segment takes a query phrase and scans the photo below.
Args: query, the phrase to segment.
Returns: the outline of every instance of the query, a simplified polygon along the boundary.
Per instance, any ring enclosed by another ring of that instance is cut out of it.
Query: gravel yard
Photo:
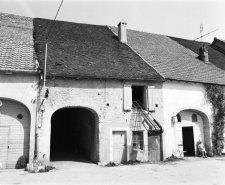
[[[47,173],[31,173],[21,170],[0,170],[0,185],[11,184],[65,184],[96,184],[100,185],[111,184],[148,184],[155,185],[153,184],[162,185],[178,185],[182,184],[189,185],[225,185],[225,157],[211,158],[204,159],[202,158],[189,158],[182,161],[172,162],[164,162],[156,164],[123,165],[115,167],[104,167],[89,163],[70,162],[68,161],[50,163],[58,168]]]

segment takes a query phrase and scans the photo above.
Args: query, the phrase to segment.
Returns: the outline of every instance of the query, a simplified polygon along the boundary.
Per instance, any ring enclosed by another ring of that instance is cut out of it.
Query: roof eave
[[[218,85],[225,86],[225,82],[224,84],[222,83],[211,83],[207,82],[193,81],[189,80],[191,81],[186,80],[182,80],[170,78],[166,78],[165,81],[175,81],[179,82],[194,83],[202,84],[213,85]]]
[[[115,78],[110,77],[106,78],[108,77],[101,77],[91,76],[87,76],[71,75],[61,75],[53,74],[55,75],[51,74],[53,75],[48,75],[45,77],[50,78],[67,78],[82,79],[94,79],[109,80],[131,80],[146,81],[162,82],[166,81],[164,80],[166,79],[160,79],[144,78],[121,78],[113,77]]]
[[[12,69],[14,70],[8,69],[0,69],[0,72],[4,72],[7,73],[8,72],[17,73],[32,74],[36,74],[34,75],[41,74],[36,70],[18,70]]]

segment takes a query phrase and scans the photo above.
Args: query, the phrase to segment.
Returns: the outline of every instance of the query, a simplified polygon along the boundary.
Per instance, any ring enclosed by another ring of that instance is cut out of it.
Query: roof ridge
[[[207,44],[211,44],[212,43],[199,41],[194,40],[186,39],[178,37],[171,36],[167,35],[164,36],[168,37],[171,38],[171,37],[174,38],[178,39],[192,42],[196,42],[200,44],[201,43]],[[172,39],[172,40],[173,40],[174,39]]]
[[[142,57],[141,56],[140,54],[127,43],[125,43],[130,49],[131,47],[131,50],[141,58],[146,64],[154,69],[162,78],[167,79],[159,72],[157,71],[159,70],[157,70],[151,65]],[[119,36],[117,34],[113,32],[114,31],[110,28],[111,27],[107,25],[107,26],[112,33],[117,36]]]
[[[126,29],[128,30],[137,32],[149,34],[161,36],[168,36],[166,35],[155,33],[145,31],[132,29]],[[108,27],[112,27],[116,28],[118,27],[114,26],[107,25]]]
[[[33,18],[31,19],[35,19],[38,20],[36,19],[51,21],[60,22],[74,24],[86,25],[93,26],[104,27],[107,25],[102,25],[90,23],[84,23],[76,22],[61,20],[56,20],[44,18],[38,17]]]
[[[31,28],[23,26],[15,26],[13,25],[0,23],[0,26],[8,27],[12,27],[16,28],[29,30],[33,31],[33,28]]]
[[[18,19],[32,22],[33,20],[33,18],[19,15],[12,14],[0,12],[0,18],[7,19],[5,18],[14,19]]]

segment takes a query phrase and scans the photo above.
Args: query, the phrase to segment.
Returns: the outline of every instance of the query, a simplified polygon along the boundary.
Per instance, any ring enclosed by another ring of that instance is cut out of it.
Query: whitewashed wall
[[[211,122],[211,108],[209,102],[206,101],[205,96],[205,89],[203,84],[195,83],[178,82],[172,81],[168,81],[164,83],[163,84],[163,104],[164,112],[163,110],[164,116],[164,129],[165,131],[163,137],[164,135],[164,158],[171,156],[171,155],[177,148],[176,137],[174,125],[172,118],[174,116],[181,111],[184,110],[192,109],[200,111],[208,117],[210,122]],[[211,137],[209,133],[207,137]]]
[[[21,103],[25,105],[28,109],[30,113],[31,118],[30,133],[30,144],[29,159],[33,161],[35,146],[35,131],[37,102],[37,98],[38,77],[33,74],[21,74],[13,73],[9,75],[2,73],[0,75],[0,99],[9,99],[20,102]]]

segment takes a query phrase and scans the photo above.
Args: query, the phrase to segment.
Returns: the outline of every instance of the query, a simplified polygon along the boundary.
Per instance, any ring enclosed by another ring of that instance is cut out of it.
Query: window
[[[181,122],[181,118],[180,114],[177,114],[177,121],[180,122]]]
[[[124,111],[131,111],[133,102],[134,102],[138,103],[141,107],[142,109],[151,111],[155,111],[154,94],[155,88],[154,86],[138,85],[124,84],[123,95],[124,95],[123,100],[124,107]]]
[[[143,132],[141,131],[133,131],[133,149],[139,149],[143,150],[143,144],[144,146],[143,137]]]
[[[132,102],[138,102],[138,104],[142,106],[143,109],[144,107],[145,102],[144,99],[144,86],[132,86]]]
[[[194,114],[192,114],[192,122],[198,122],[197,116],[194,112]]]

